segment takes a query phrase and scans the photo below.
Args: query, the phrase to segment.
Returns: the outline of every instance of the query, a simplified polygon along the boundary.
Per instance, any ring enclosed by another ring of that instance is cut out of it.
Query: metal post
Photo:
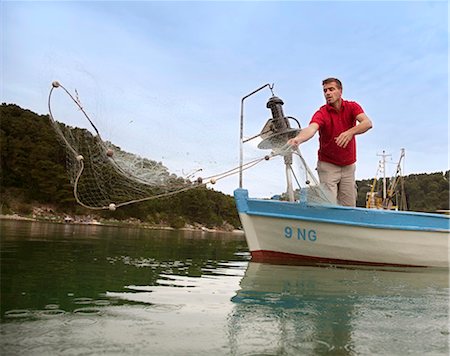
[[[287,185],[287,195],[290,202],[294,202],[295,200],[293,188],[291,172],[292,160],[292,154],[289,154],[284,157],[286,173]]]
[[[239,168],[239,188],[243,188],[243,168],[242,170],[243,164],[243,142],[244,144],[243,135],[243,125],[244,100],[250,96],[256,93],[264,88],[268,86],[271,90],[273,86],[273,83],[272,86],[268,83],[248,94],[241,99],[240,121],[240,147]]]

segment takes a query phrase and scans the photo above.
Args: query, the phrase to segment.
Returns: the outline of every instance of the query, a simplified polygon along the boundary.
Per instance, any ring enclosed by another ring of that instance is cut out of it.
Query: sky
[[[373,129],[357,137],[357,180],[374,178],[383,150],[387,155],[386,176],[394,174],[401,148],[405,149],[404,174],[441,172],[449,169],[448,72],[449,7],[447,1],[198,1],[194,2],[114,1],[2,1],[1,5],[1,102],[12,103],[40,114],[48,114],[48,97],[52,82],[57,80],[71,92],[75,91],[103,137],[129,152],[161,162],[174,174],[186,176],[200,168],[205,176],[222,173],[238,166],[240,151],[240,107],[242,98],[264,84],[274,84],[274,94],[283,100],[284,115],[294,117],[306,128],[315,111],[324,103],[321,80],[337,76],[343,83],[343,99],[358,101],[373,123]],[[243,185],[254,197],[268,197],[285,191],[284,161],[273,159],[243,173]],[[271,115],[265,104],[272,94],[266,88],[246,99],[244,109],[244,138],[257,135]],[[62,94],[55,99],[55,120],[76,125],[77,108]],[[299,147],[312,170],[317,164],[318,135]],[[258,150],[256,139],[243,144],[244,162],[267,155],[268,150]],[[219,181],[213,188],[230,195],[240,182],[237,175]]]

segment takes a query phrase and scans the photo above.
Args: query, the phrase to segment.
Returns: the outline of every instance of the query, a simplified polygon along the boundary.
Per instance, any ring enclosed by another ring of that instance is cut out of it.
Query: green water
[[[240,235],[147,230],[91,226],[47,224],[26,222],[1,221],[1,355],[375,355],[449,355],[449,278],[447,270],[397,269],[361,269],[303,266],[280,266],[250,262],[245,239]]]

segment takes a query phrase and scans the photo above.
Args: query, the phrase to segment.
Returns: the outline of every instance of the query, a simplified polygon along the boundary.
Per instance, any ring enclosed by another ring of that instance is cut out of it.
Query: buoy
[[[211,178],[210,181],[211,184],[215,184],[216,183],[216,179],[215,178]]]
[[[113,150],[109,148],[108,150],[107,148],[106,154],[108,157],[112,157],[114,153],[114,152]]]
[[[78,155],[76,158],[78,162],[82,161],[84,158],[82,155]]]
[[[109,210],[111,211],[115,211],[116,209],[116,205],[114,203],[110,203],[112,204],[109,204]]]
[[[53,87],[56,88],[60,86],[60,83],[57,81],[53,81],[52,84]]]

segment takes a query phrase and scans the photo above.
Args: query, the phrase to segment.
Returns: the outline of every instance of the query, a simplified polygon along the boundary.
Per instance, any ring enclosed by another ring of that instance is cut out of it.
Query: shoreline
[[[83,225],[113,227],[135,228],[155,230],[162,230],[198,232],[220,233],[235,234],[244,234],[244,230],[235,229],[230,231],[218,229],[211,229],[203,226],[197,227],[185,227],[177,229],[169,226],[156,225],[152,225],[140,222],[123,222],[117,221],[117,223],[110,221],[99,221],[95,220],[81,221],[71,221],[67,222],[49,218],[36,218],[26,217],[16,214],[0,214],[0,220],[24,221],[71,225]]]

